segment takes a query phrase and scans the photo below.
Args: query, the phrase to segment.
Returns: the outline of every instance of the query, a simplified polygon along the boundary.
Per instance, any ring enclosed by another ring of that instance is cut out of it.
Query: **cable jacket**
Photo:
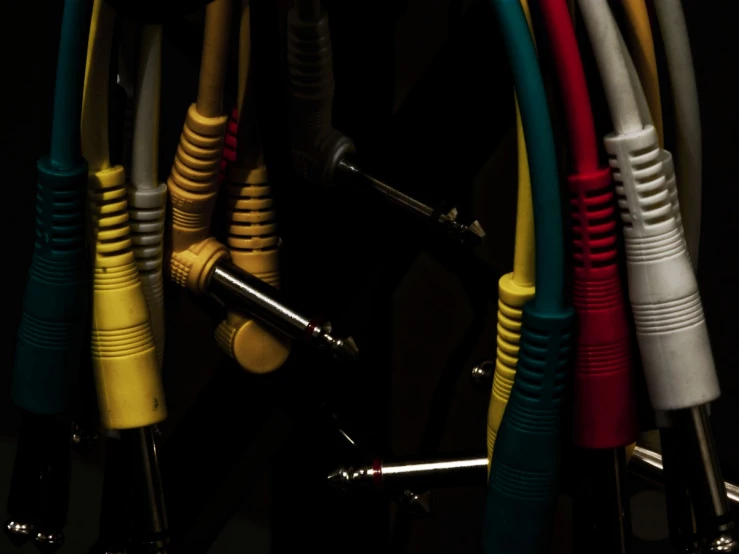
[[[152,189],[159,186],[158,171],[159,119],[160,106],[162,27],[157,25],[144,25],[141,31],[140,55],[137,76],[137,89],[134,95],[134,119],[131,176],[131,182],[137,189]]]
[[[487,448],[488,464],[492,459],[495,441],[511,391],[514,382],[520,342],[522,311],[524,304],[534,297],[535,259],[534,219],[531,189],[531,183],[525,137],[517,98],[515,98],[518,175],[518,190],[513,271],[501,277],[498,284],[497,342],[496,361],[487,419]],[[527,0],[521,0],[521,4],[533,37],[529,7]]]
[[[660,146],[664,147],[664,142],[659,77],[652,33],[648,12],[645,0],[623,0],[622,4],[626,13],[628,22],[627,35],[631,46],[630,50],[641,82],[643,86],[652,120],[657,132]]]
[[[531,191],[531,179],[525,137],[518,100],[516,97],[516,122],[518,169],[518,191],[516,221],[516,229],[514,253],[513,280],[519,284],[527,287],[534,284],[535,272],[534,219]],[[527,0],[520,0],[530,31],[533,40],[530,12]]]
[[[592,110],[580,54],[569,12],[566,5],[558,0],[540,0],[539,4],[545,21],[549,39],[550,53],[556,67],[556,82],[560,90],[560,96],[565,115],[572,169],[576,173],[583,174],[592,172],[599,169],[596,133],[592,116]]]
[[[81,121],[82,141],[82,150],[88,162],[90,172],[95,172],[110,167],[107,117],[108,111],[108,94],[101,94],[100,90],[107,90],[113,33],[115,25],[115,12],[107,2],[96,1],[93,5],[92,19],[88,44],[97,46],[88,48],[85,74]],[[90,93],[91,89],[97,92]]]
[[[620,33],[609,7],[607,0],[578,0],[578,5],[582,14],[584,23],[588,34],[591,38],[591,43],[597,64],[604,69],[599,73],[608,102],[614,126],[618,133],[623,134],[639,131],[643,128],[643,122],[640,117],[638,106],[631,84],[628,71],[622,53],[621,45],[618,37]]]
[[[699,105],[697,87],[685,17],[680,0],[655,0],[655,7],[660,28],[664,42],[676,115],[677,146],[676,151],[677,176],[679,183],[678,189],[682,211],[685,238],[693,267],[697,267],[699,252],[701,217],[702,173],[702,142]]]
[[[86,0],[65,0],[57,64],[57,72],[54,96],[53,114],[49,160],[53,168],[63,170],[75,167],[80,162],[80,130],[79,125],[81,108],[79,100],[83,89],[83,67],[81,63],[87,43],[87,33],[82,29],[83,23],[87,21],[88,9]]]
[[[208,118],[219,116],[223,113],[222,101],[225,78],[225,69],[228,58],[229,36],[232,0],[214,0],[206,6],[205,30],[197,100],[197,110],[200,115]]]
[[[163,238],[165,222],[166,194],[166,184],[158,182],[158,152],[161,70],[162,27],[158,25],[144,25],[141,31],[140,55],[134,98],[134,113],[131,173],[131,182],[127,188],[129,218],[134,255],[148,305],[160,368],[163,364],[165,335],[163,278],[162,274],[163,256]]]
[[[564,255],[562,225],[560,209],[558,175],[554,142],[544,87],[534,46],[523,10],[518,0],[491,0],[497,16],[512,69],[523,123],[530,167],[535,225],[537,295],[534,301],[538,309],[546,312],[560,310],[563,300],[563,259]]]

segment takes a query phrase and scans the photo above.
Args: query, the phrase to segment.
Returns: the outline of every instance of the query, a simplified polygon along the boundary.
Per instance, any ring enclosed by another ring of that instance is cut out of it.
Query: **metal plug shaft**
[[[698,535],[705,540],[705,548],[707,552],[739,552],[739,543],[736,538],[736,532],[730,506],[730,491],[735,487],[726,485],[723,479],[718,456],[715,447],[708,411],[708,404],[670,413],[673,427],[669,431],[675,438],[673,447],[665,451],[665,470],[668,465],[675,465],[673,473],[679,472],[678,479],[686,485]]]
[[[218,300],[233,309],[247,313],[252,316],[295,339],[305,341],[313,346],[327,350],[337,357],[345,359],[354,359],[360,354],[352,337],[341,338],[334,336],[331,325],[316,318],[309,319],[291,309],[279,299],[280,294],[278,290],[242,270],[229,262],[221,261],[216,266],[209,279],[208,292]]]
[[[335,175],[335,180],[356,183],[362,186],[368,186],[383,195],[386,199],[430,223],[445,236],[462,243],[477,246],[485,240],[485,233],[478,221],[474,221],[467,225],[457,222],[457,209],[453,208],[445,214],[375,178],[364,171],[353,161],[351,156],[347,155],[338,162]]]
[[[404,461],[386,462],[378,459],[371,465],[352,468],[339,468],[327,476],[330,485],[345,492],[360,488],[381,488],[391,490],[403,490],[407,489],[424,490],[446,487],[471,486],[484,484],[487,476],[487,458],[478,456],[454,459],[436,459],[416,461]]]

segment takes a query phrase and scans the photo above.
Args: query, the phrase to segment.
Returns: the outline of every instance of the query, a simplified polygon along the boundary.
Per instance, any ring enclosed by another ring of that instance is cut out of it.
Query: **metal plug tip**
[[[48,553],[56,552],[64,544],[64,534],[60,532],[47,532],[37,531],[33,538],[34,543],[41,552]]]
[[[405,490],[400,501],[401,506],[408,510],[410,514],[419,517],[429,516],[432,512],[431,504],[432,500],[432,495],[430,491],[424,493],[418,494],[412,491]]]
[[[352,360],[357,358],[359,354],[359,350],[353,338],[348,336],[347,338],[341,339],[337,341],[337,353],[346,358]]]
[[[485,231],[477,220],[475,220],[466,227],[467,232],[475,237],[477,241],[481,242],[485,240],[486,235]]]
[[[33,525],[29,523],[25,523],[17,521],[11,520],[6,523],[6,530],[13,535],[30,536],[33,531]]]
[[[327,482],[331,488],[338,492],[346,492],[347,488],[351,482],[351,472],[343,467],[338,468],[327,476]]]
[[[728,534],[724,534],[717,538],[712,540],[709,542],[707,551],[710,553],[716,553],[739,552],[739,543]]]
[[[495,362],[487,360],[482,362],[481,362],[473,367],[471,373],[471,377],[474,385],[481,390],[489,393],[490,389],[492,385],[495,367]]]

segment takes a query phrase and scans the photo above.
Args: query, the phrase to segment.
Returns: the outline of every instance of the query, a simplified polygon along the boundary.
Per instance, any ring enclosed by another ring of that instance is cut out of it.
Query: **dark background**
[[[396,519],[394,506],[379,496],[337,497],[326,489],[323,478],[334,467],[354,461],[356,454],[342,446],[318,408],[326,401],[347,417],[362,419],[375,448],[389,457],[439,452],[483,452],[487,399],[469,384],[468,369],[479,359],[494,359],[496,277],[511,268],[515,205],[515,140],[510,79],[492,13],[486,1],[363,0],[323,2],[331,18],[336,81],[334,124],[354,139],[364,166],[434,206],[443,199],[459,207],[464,221],[478,218],[490,237],[471,259],[434,244],[414,221],[370,196],[346,189],[320,193],[290,175],[285,140],[283,25],[290,0],[252,2],[254,49],[262,129],[285,247],[284,285],[290,301],[308,314],[327,314],[339,331],[352,334],[364,355],[358,366],[343,366],[298,349],[284,369],[266,378],[247,375],[224,359],[211,337],[216,322],[179,289],[168,290],[168,346],[165,380],[170,417],[164,425],[163,459],[173,535],[181,544],[221,553],[306,550],[329,552],[390,552],[390,528],[397,543],[406,534],[410,552],[477,552],[485,488],[437,490],[431,517],[411,524]],[[739,386],[733,349],[739,341],[739,294],[731,288],[739,276],[734,238],[738,235],[736,154],[739,108],[735,100],[739,63],[733,2],[684,1],[701,99],[704,162],[703,225],[699,280],[724,396],[712,406],[714,429],[726,479],[739,482],[739,446],[737,437]],[[8,393],[20,298],[31,253],[36,159],[48,151],[54,76],[62,1],[6,2],[1,36],[5,79],[0,149],[5,174],[4,232],[7,331],[1,336],[0,505],[4,505],[20,419]],[[161,124],[161,178],[167,176],[187,106],[195,99],[202,34],[202,9],[165,24]],[[89,452],[74,452],[68,543],[61,552],[83,552],[95,539],[101,478],[101,447]],[[635,533],[640,552],[666,552],[661,495],[636,489],[633,501]],[[570,499],[561,497],[556,544],[567,553],[571,532]],[[231,109],[235,98],[235,56],[224,106]],[[593,97],[606,133],[608,123],[594,78]],[[2,536],[0,552],[14,551]]]

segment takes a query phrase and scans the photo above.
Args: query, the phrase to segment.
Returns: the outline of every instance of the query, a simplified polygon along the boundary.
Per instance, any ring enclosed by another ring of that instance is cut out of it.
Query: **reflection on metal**
[[[429,489],[467,485],[484,485],[487,478],[487,458],[482,456],[455,459],[396,462],[383,462],[379,460],[374,464],[355,468],[339,468],[330,474],[327,479],[331,486],[341,490],[349,491],[359,486],[380,486],[400,489],[411,488],[411,483],[425,481]],[[663,478],[663,467],[661,454],[642,447],[636,446],[627,467],[630,472],[656,485],[661,485]],[[725,486],[727,499],[733,504],[739,504],[739,486],[726,482]]]
[[[661,484],[663,471],[662,457],[659,453],[637,446],[629,463],[629,467],[630,471],[647,480],[656,484]],[[725,481],[726,495],[729,501],[733,504],[739,504],[739,486]]]
[[[443,233],[463,243],[468,243],[474,246],[481,244],[485,237],[485,233],[478,221],[474,221],[468,225],[459,224],[456,219],[458,214],[456,208],[452,208],[448,213],[442,213],[394,188],[366,173],[346,156],[337,163],[337,177],[358,183],[372,188],[381,194],[388,200],[393,203],[439,227]]]
[[[328,483],[339,490],[346,491],[364,487],[379,487],[395,490],[426,490],[445,487],[480,485],[485,483],[487,472],[487,457],[470,457],[461,459],[429,460],[406,462],[384,462],[378,459],[373,465],[354,468],[339,468],[328,476]]]
[[[64,541],[64,534],[60,532],[36,532],[34,536],[34,541],[40,545],[43,545],[45,550],[49,551],[50,547],[55,549],[61,547]]]
[[[247,313],[293,338],[306,340],[316,346],[326,348],[333,354],[339,357],[353,359],[357,357],[359,352],[352,338],[338,338],[332,335],[332,329],[330,323],[320,323],[302,316],[288,307],[278,299],[279,291],[255,277],[245,272],[229,262],[219,262],[209,278],[208,289],[210,294],[230,308]]]
[[[495,362],[488,360],[479,363],[472,368],[471,373],[471,377],[475,387],[480,389],[481,391],[489,393],[492,386],[495,367]]]
[[[6,530],[10,533],[14,535],[26,536],[30,536],[33,531],[33,525],[12,520],[7,522],[6,526]]]
[[[73,444],[82,448],[89,448],[93,446],[97,443],[99,436],[95,430],[88,427],[77,422],[75,422],[73,426],[72,440]]]

